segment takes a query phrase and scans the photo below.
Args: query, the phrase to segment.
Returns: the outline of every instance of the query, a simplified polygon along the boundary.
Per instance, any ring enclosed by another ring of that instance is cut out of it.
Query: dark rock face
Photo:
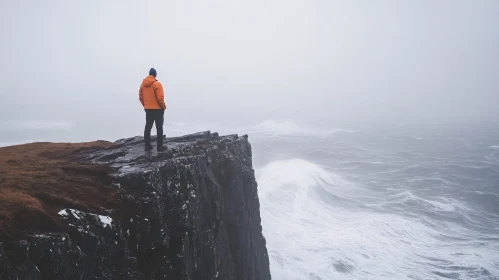
[[[143,152],[143,140],[139,137],[117,141],[118,147],[112,149],[91,151],[83,155],[86,161],[111,165],[115,170],[113,187],[119,188],[121,208],[108,210],[109,216],[82,212],[77,209],[61,209],[59,215],[69,224],[69,232],[35,234],[20,241],[0,243],[0,279],[204,279],[270,279],[268,254],[262,232],[256,183],[251,158],[251,147],[246,137],[230,136],[220,137],[216,134],[206,132],[165,140],[170,150],[159,154],[147,154]]]

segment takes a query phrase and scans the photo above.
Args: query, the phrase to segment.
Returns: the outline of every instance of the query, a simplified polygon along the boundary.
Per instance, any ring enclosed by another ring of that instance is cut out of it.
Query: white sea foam
[[[327,136],[335,133],[342,132],[354,132],[345,129],[328,127],[317,127],[297,124],[294,120],[290,119],[285,119],[283,120],[268,120],[249,128],[246,128],[246,132],[252,134],[262,134],[269,135],[274,137],[283,136],[295,135],[300,136],[308,136],[312,135],[317,136]]]
[[[289,134],[300,133],[304,131],[292,120],[269,120],[264,122],[263,122],[254,126],[255,131],[258,132],[270,132],[278,134]]]
[[[473,241],[465,238],[477,235],[458,225],[447,222],[440,227],[429,227],[424,219],[409,218],[397,213],[378,212],[353,206],[364,203],[366,197],[376,195],[367,189],[345,180],[339,176],[311,162],[299,159],[272,162],[257,172],[263,229],[267,242],[273,279],[438,279],[438,273],[459,275],[465,278],[480,272],[480,268],[492,273],[498,273],[498,263],[494,260],[497,255],[494,246],[483,246],[469,251]],[[426,202],[437,211],[453,211],[463,206],[453,200],[440,200],[434,199]],[[406,200],[419,199],[410,192],[404,192],[389,198],[402,203]],[[453,242],[452,238],[460,235],[463,240]],[[451,237],[448,242],[442,242],[442,237]],[[353,204],[341,204],[344,199]],[[376,197],[380,204],[385,198]],[[434,267],[435,263],[442,266]]]

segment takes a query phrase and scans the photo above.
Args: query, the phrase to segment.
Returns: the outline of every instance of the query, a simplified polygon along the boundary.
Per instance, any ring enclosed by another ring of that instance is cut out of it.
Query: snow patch
[[[85,217],[91,216],[95,218],[99,217],[98,218],[99,220],[102,224],[105,229],[108,226],[112,227],[111,226],[112,221],[113,221],[111,217],[89,213],[80,212],[80,211],[73,209],[64,209],[57,213],[61,216],[65,217],[69,217],[68,210],[77,220],[81,220]],[[84,230],[83,228],[79,228],[79,229],[82,233]],[[86,227],[88,230],[89,226],[87,223]],[[70,224],[69,225],[74,227],[76,225]]]
[[[79,220],[80,219],[82,218],[78,215],[78,214],[76,210],[70,209],[71,212],[74,217]]]
[[[68,216],[68,214],[66,210],[67,209],[64,209],[60,211],[59,210],[58,215],[63,216]]]
[[[104,228],[107,228],[105,227],[110,226],[111,228],[112,218],[108,216],[105,216],[99,215],[99,218],[101,222],[102,223]]]

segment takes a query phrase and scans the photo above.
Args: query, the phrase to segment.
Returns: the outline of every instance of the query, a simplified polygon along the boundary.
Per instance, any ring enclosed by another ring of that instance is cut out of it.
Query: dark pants
[[[144,133],[144,138],[146,147],[150,146],[151,138],[151,130],[153,126],[154,122],[155,123],[157,132],[157,145],[162,147],[163,143],[163,132],[164,114],[164,110],[160,109],[145,109],[146,115],[146,123]]]

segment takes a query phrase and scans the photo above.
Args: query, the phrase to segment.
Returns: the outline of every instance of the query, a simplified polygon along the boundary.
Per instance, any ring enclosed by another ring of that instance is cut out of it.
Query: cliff
[[[0,165],[0,225],[0,279],[260,279],[270,279],[268,254],[262,232],[256,182],[252,167],[251,148],[246,136],[241,137],[234,135],[221,137],[216,134],[205,132],[166,140],[169,150],[164,153],[145,154],[141,137],[120,140],[115,143],[98,142],[83,144],[55,144],[41,143],[10,147],[0,149],[3,161]]]

